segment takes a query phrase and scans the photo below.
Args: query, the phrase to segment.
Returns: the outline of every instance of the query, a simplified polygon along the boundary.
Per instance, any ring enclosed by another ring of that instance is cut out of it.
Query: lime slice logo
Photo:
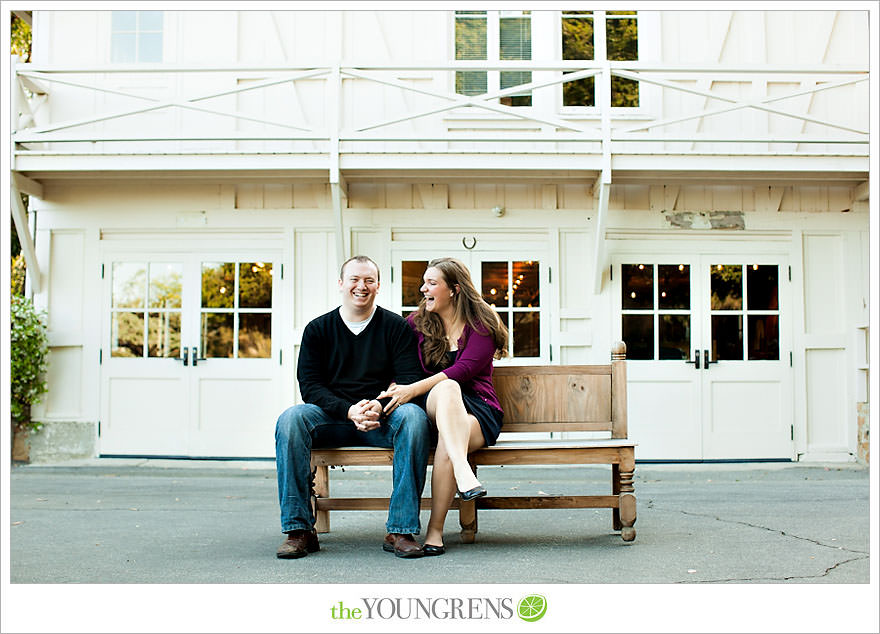
[[[544,596],[538,595],[530,595],[521,599],[518,605],[518,615],[521,620],[528,622],[534,622],[540,620],[545,614],[547,610],[547,602]]]

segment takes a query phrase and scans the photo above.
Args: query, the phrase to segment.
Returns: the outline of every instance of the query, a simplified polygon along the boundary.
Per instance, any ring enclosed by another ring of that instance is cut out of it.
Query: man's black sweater
[[[305,402],[319,406],[329,415],[340,420],[346,420],[350,406],[364,399],[373,399],[392,382],[407,384],[420,380],[423,376],[417,350],[417,340],[412,330],[402,317],[377,306],[373,318],[365,329],[356,336],[344,323],[337,308],[309,322],[304,330],[300,349],[297,373],[301,395]]]

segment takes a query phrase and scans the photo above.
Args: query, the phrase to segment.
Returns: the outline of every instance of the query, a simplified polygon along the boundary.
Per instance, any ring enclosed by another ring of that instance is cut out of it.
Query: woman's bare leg
[[[432,388],[428,395],[426,406],[427,413],[437,426],[439,439],[442,439],[451,467],[455,482],[459,491],[467,491],[480,485],[467,460],[474,424],[479,433],[480,428],[475,417],[466,412],[459,384],[452,380],[444,380]],[[481,447],[484,441],[480,432],[479,437]]]
[[[456,492],[457,487],[453,473],[452,465],[444,441],[440,437],[434,456],[434,460],[432,469],[431,488],[432,497],[431,510],[424,543],[437,546],[443,546],[443,532],[445,519]],[[468,448],[468,452],[476,450],[484,445],[484,438],[476,418],[471,415],[471,433]]]

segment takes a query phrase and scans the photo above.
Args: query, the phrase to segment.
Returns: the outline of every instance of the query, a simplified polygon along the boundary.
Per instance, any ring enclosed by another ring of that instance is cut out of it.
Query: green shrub
[[[23,295],[25,287],[26,267],[23,254],[20,253],[11,259],[11,293],[14,295]]]
[[[17,295],[12,295],[10,310],[11,334],[10,338],[11,400],[10,412],[13,423],[29,423],[30,406],[39,402],[47,388],[44,376],[47,366],[48,344],[47,327],[44,321],[45,313],[37,312],[30,300]]]

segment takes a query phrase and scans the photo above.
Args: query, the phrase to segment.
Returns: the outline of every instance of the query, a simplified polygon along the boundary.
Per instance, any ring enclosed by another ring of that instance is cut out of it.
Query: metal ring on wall
[[[477,242],[476,238],[472,236],[471,239],[473,240],[472,244],[468,247],[467,241],[467,237],[463,237],[462,239],[462,243],[465,249],[470,250],[471,250],[476,246]]]

